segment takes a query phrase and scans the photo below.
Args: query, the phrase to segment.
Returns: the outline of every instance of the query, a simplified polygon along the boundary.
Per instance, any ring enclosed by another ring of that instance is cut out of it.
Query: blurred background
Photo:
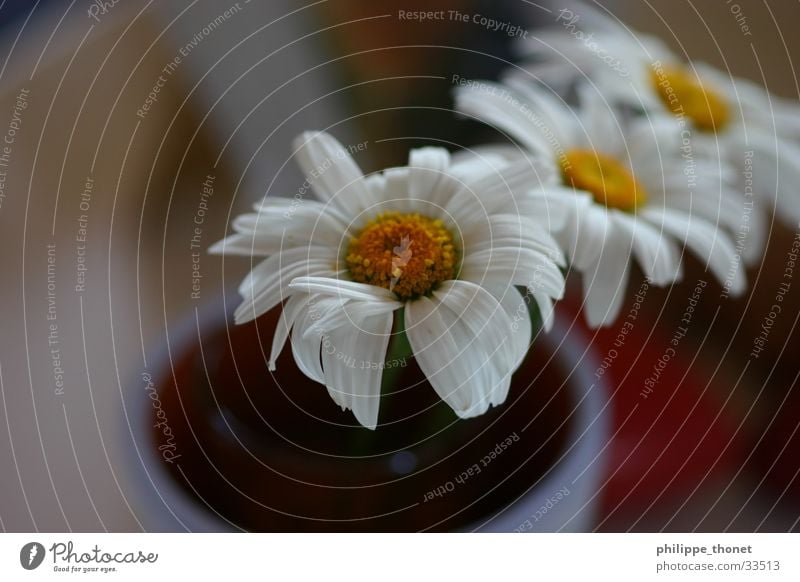
[[[224,236],[231,218],[265,195],[291,195],[303,180],[291,159],[290,140],[305,129],[326,129],[348,144],[368,144],[353,155],[366,171],[404,163],[409,146],[478,143],[491,132],[451,114],[453,77],[493,79],[514,59],[513,38],[474,23],[455,20],[421,22],[399,18],[400,11],[458,10],[535,30],[559,4],[514,0],[264,1],[8,0],[0,4],[0,132],[7,138],[0,178],[0,229],[3,276],[0,280],[0,529],[7,531],[139,531],[150,495],[133,438],[139,419],[128,394],[141,394],[157,362],[171,356],[169,339],[194,322],[195,309],[236,299],[228,291],[249,268],[247,261],[223,261],[199,251]],[[745,298],[722,300],[715,282],[705,291],[696,321],[652,398],[641,400],[639,392],[679,321],[696,280],[707,277],[696,264],[688,264],[685,283],[667,291],[649,289],[633,336],[610,371],[614,425],[607,475],[598,491],[601,507],[596,526],[599,531],[800,531],[800,395],[797,391],[800,289],[790,289],[764,350],[756,360],[748,356],[774,301],[795,232],[775,222],[763,263],[748,273],[752,284]],[[800,3],[755,1],[696,3],[684,0],[606,1],[600,3],[631,26],[661,37],[679,53],[753,80],[782,96],[797,99],[800,40],[791,26],[800,19]],[[613,345],[618,325],[590,335],[601,359]],[[575,289],[560,308],[581,326]],[[630,295],[641,285],[641,273],[633,273]]]

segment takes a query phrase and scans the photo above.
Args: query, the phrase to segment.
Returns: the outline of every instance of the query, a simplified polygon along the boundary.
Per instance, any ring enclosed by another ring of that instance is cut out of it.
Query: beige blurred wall
[[[5,85],[0,102],[0,133],[5,134],[20,93],[28,93],[11,149],[0,216],[4,273],[0,287],[3,323],[0,333],[0,362],[2,366],[2,411],[10,433],[0,438],[0,517],[6,530],[134,530],[139,527],[127,500],[132,496],[125,466],[131,459],[125,450],[125,422],[119,394],[142,369],[142,345],[157,336],[165,305],[178,303],[187,278],[176,277],[163,287],[160,262],[165,210],[171,193],[178,213],[185,216],[199,187],[199,175],[212,165],[200,141],[190,144],[193,112],[178,113],[182,81],[171,79],[144,121],[135,114],[166,59],[162,46],[142,54],[161,32],[151,18],[132,19],[131,12],[123,10],[96,26],[84,37],[59,38],[61,55],[45,53],[36,72],[24,67],[36,65],[35,53],[12,54],[14,86]],[[189,155],[186,166],[172,192],[175,166],[184,150]],[[162,145],[162,138],[176,113],[175,126]],[[223,227],[208,227],[208,237],[219,236]],[[32,44],[23,41],[17,51],[32,51]]]
[[[800,66],[800,37],[792,30],[800,17],[800,5],[792,0],[723,0],[703,1],[681,0],[615,0],[608,3],[609,7],[625,21],[637,29],[657,35],[666,41],[676,50],[690,58],[705,61],[731,73],[764,83],[773,91],[788,97],[800,95],[800,83],[797,78],[797,71]]]

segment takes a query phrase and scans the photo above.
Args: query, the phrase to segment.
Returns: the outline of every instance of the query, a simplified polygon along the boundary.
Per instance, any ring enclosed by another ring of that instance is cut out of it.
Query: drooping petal
[[[492,392],[497,388],[503,389],[504,379],[498,378],[495,368],[490,364],[491,350],[487,350],[479,338],[473,338],[467,326],[448,309],[444,308],[437,299],[423,297],[415,301],[407,303],[405,309],[406,332],[416,361],[436,392],[454,411],[460,418],[468,418],[482,414],[487,410],[492,399]]]
[[[326,279],[337,277],[330,257],[307,260],[300,259],[284,264],[284,253],[278,253],[266,259],[254,268],[242,284],[241,291],[243,301],[234,312],[234,320],[238,324],[253,320],[270,310],[288,297],[289,293],[288,288],[292,280],[298,277],[311,275]],[[302,252],[307,249],[293,249],[292,252],[298,251]],[[330,248],[325,250],[330,253]]]
[[[344,409],[351,409],[359,423],[373,431],[377,425],[382,374],[393,321],[392,312],[382,314],[363,316],[356,313],[353,321],[331,331],[323,342],[322,357],[325,383],[333,400]]]
[[[381,287],[336,278],[309,276],[299,276],[288,285],[294,291],[313,293],[318,293],[333,297],[363,301],[397,302],[389,290]]]
[[[308,304],[308,308],[300,317],[296,318],[291,337],[291,346],[295,362],[300,370],[309,378],[321,384],[325,384],[324,376],[321,363],[321,346],[323,338],[320,334],[307,335],[305,332],[314,325],[317,320],[330,310],[336,308],[337,300],[327,297],[311,296]]]
[[[511,320],[511,329],[508,336],[513,346],[515,357],[513,369],[517,369],[527,354],[532,342],[532,328],[528,308],[529,301],[514,287],[495,286],[486,288],[496,298]]]
[[[748,265],[754,265],[759,263],[763,258],[770,228],[769,220],[763,205],[759,204],[757,200],[749,217],[748,229],[744,229],[740,226],[739,230],[733,229],[732,235],[737,248],[741,245],[743,258]],[[740,243],[740,236],[743,240]]]
[[[487,290],[481,286],[468,281],[455,280],[445,282],[434,292],[434,296],[446,307],[453,311],[457,319],[463,321],[474,338],[480,336],[482,341],[496,349],[490,363],[496,367],[501,378],[515,370],[515,355],[513,345],[509,338],[512,326],[512,321],[497,299]]]
[[[746,278],[744,269],[733,245],[725,234],[706,221],[686,215],[680,212],[670,210],[646,209],[641,215],[659,228],[670,233],[684,243],[706,266],[729,291],[733,295],[740,295],[746,288]]]
[[[304,332],[308,335],[315,333],[320,333],[324,334],[328,330],[335,329],[350,324],[363,318],[390,313],[402,307],[402,303],[395,301],[358,301],[342,298],[340,308],[331,310],[316,321],[314,325]]]
[[[626,294],[630,267],[630,258],[632,242],[630,234],[619,228],[614,222],[609,221],[607,230],[604,234],[599,255],[596,262],[582,273],[584,293],[584,303],[583,308],[588,326],[595,327],[609,325],[615,321],[619,314]]]
[[[284,347],[290,331],[294,325],[296,321],[304,312],[313,296],[309,295],[298,294],[290,297],[287,301],[282,310],[280,319],[276,327],[271,347],[268,367],[270,371],[275,371],[277,359]]]
[[[555,304],[552,298],[546,294],[538,291],[531,293],[538,307],[543,326],[545,331],[551,331],[555,320]]]
[[[573,267],[580,271],[584,271],[596,263],[602,246],[597,241],[603,241],[610,227],[609,222],[608,209],[591,202],[576,207],[570,214],[565,226],[555,237],[566,251]]]
[[[675,281],[681,276],[680,255],[673,240],[667,233],[661,233],[643,219],[620,212],[615,214],[613,218],[616,226],[626,231],[628,240],[632,241],[633,251],[642,270],[647,278],[657,286],[664,286]]]

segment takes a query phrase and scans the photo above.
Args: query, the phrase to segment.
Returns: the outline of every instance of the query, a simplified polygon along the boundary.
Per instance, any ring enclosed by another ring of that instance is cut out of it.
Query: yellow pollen
[[[686,115],[697,129],[710,132],[722,130],[730,118],[729,106],[725,98],[716,91],[700,83],[698,79],[687,70],[679,66],[671,66],[651,70],[652,80],[662,101],[675,115]]]
[[[414,213],[386,212],[375,217],[350,241],[345,260],[351,276],[354,281],[382,287],[392,290],[400,300],[411,300],[430,293],[442,282],[455,277],[458,253],[452,236],[441,220]]]
[[[615,208],[631,212],[645,203],[647,198],[645,189],[635,178],[628,169],[615,159],[611,157],[592,150],[584,149],[573,149],[565,152],[561,160],[562,177],[565,183],[579,190],[583,190],[592,194],[596,202],[611,208]]]

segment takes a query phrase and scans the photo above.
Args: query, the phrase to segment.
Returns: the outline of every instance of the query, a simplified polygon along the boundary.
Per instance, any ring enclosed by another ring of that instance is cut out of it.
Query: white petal
[[[526,151],[519,146],[508,144],[487,144],[467,149],[459,150],[451,154],[451,163],[450,172],[463,182],[475,181],[489,175],[493,174],[512,163],[532,157]]]
[[[382,374],[388,342],[391,335],[393,316],[389,313],[364,317],[359,316],[354,322],[344,325],[327,335],[323,344],[322,355],[325,383],[332,398],[344,409],[352,409],[357,420],[365,427],[374,430],[377,424]]]
[[[234,228],[237,228],[237,223],[245,217],[255,217],[254,223],[245,227],[241,232],[259,232],[264,230],[273,231],[286,231],[286,237],[300,236],[307,242],[312,242],[318,244],[340,245],[352,218],[341,213],[334,205],[326,204],[313,200],[293,200],[288,204],[262,203],[257,213],[239,216],[234,222]]]
[[[532,329],[528,306],[528,301],[514,286],[506,287],[492,287],[488,289],[498,301],[512,321],[511,331],[508,336],[513,345],[515,354],[515,362],[512,369],[516,370],[522,362],[527,354],[532,342]]]
[[[537,304],[542,322],[545,331],[551,331],[552,329],[555,317],[555,304],[551,297],[546,294],[537,291],[532,293],[533,297]]]
[[[518,83],[509,81],[509,85],[518,92],[524,104],[521,108],[523,117],[530,119],[529,124],[535,126],[539,136],[548,144],[549,151],[559,154],[564,150],[578,146],[583,143],[581,121],[576,114],[561,98],[545,87],[531,83],[522,82]]]
[[[617,152],[624,151],[625,145],[620,126],[620,121],[617,117],[615,111],[610,105],[603,94],[586,82],[580,82],[577,87],[580,116],[583,123],[582,129],[586,134],[586,146],[594,150],[605,152]]]
[[[311,295],[293,295],[287,301],[281,313],[281,317],[276,327],[272,342],[268,367],[273,372],[276,368],[276,361],[282,351],[291,330],[294,325],[296,320],[307,308],[308,304],[312,297]]]
[[[284,279],[281,275],[281,270],[285,271],[300,263],[307,264],[313,272],[323,271],[332,272],[337,262],[337,256],[334,250],[324,247],[306,247],[291,248],[281,251],[258,263],[245,277],[238,287],[238,291],[243,298],[261,290],[274,282],[275,278]],[[283,288],[288,285],[291,279],[283,280]]]
[[[595,327],[612,324],[619,314],[624,299],[626,295],[630,264],[631,238],[628,234],[610,221],[601,246],[600,254],[595,264],[584,272],[582,277],[584,290],[584,312],[588,326]]]
[[[452,311],[443,307],[438,301],[425,297],[406,304],[405,311],[406,332],[416,361],[438,395],[463,419],[482,414],[488,409],[492,392],[497,386],[491,380],[499,380],[490,364],[488,353],[484,350],[478,338],[473,338],[466,325],[455,317]]]
[[[440,208],[444,207],[455,192],[461,187],[461,183],[449,173],[450,163],[450,154],[446,149],[435,147],[426,147],[411,150],[409,157],[409,178],[408,193],[409,197]]]
[[[775,200],[778,211],[775,215],[785,223],[795,226],[800,219],[800,190],[797,186],[800,182],[800,146],[786,140],[781,140],[748,127],[748,138],[750,147],[755,153],[753,178],[755,190],[766,200]],[[754,171],[757,166],[759,171]]]
[[[289,288],[295,291],[318,293],[343,299],[352,299],[362,301],[396,302],[394,296],[388,289],[366,284],[334,278],[309,276],[297,278],[289,284]]]
[[[464,255],[468,257],[471,253],[503,246],[526,248],[546,255],[559,265],[565,266],[565,257],[559,244],[542,226],[527,215],[496,214],[488,217],[485,222],[472,225],[463,232]]]
[[[463,228],[472,222],[479,221],[486,215],[502,212],[519,213],[519,202],[527,197],[527,191],[540,187],[544,184],[551,184],[555,179],[556,171],[552,163],[533,162],[530,158],[513,163],[473,182],[465,183],[456,195],[451,198],[445,209],[448,214],[454,217],[455,221]]]
[[[556,240],[560,241],[566,250],[571,262],[572,266],[581,271],[591,268],[596,262],[602,247],[599,243],[603,241],[610,227],[609,222],[608,210],[593,202],[578,206],[571,212],[567,223],[562,231],[556,234]]]
[[[650,114],[646,117],[632,120],[626,129],[625,150],[619,153],[629,156],[636,171],[636,177],[650,190],[653,182],[659,182],[665,173],[663,166],[666,160],[672,160],[679,154],[682,143],[681,132],[681,127],[678,121],[673,115],[663,114]],[[682,166],[678,174],[683,177]]]
[[[347,221],[333,208],[314,200],[295,200],[272,198],[257,204],[258,212],[240,215],[233,222],[233,227],[236,233],[211,246],[208,251],[213,254],[227,254],[251,256],[269,255],[284,249],[300,246],[319,244],[336,248],[346,240]]]
[[[516,247],[498,247],[469,254],[463,259],[460,278],[469,281],[483,285],[517,285],[527,287],[533,291],[539,291],[555,298],[563,298],[564,288],[564,276],[552,260],[541,253],[528,249]]]
[[[464,322],[467,328],[475,338],[479,337],[495,350],[490,363],[496,367],[501,378],[515,370],[515,353],[509,337],[512,327],[512,321],[498,301],[490,292],[479,285],[466,281],[446,281],[434,292],[434,296],[446,307],[452,310],[457,319]]]
[[[313,326],[316,320],[334,306],[334,302],[329,298],[316,296],[309,300],[308,308],[302,316],[297,318],[291,334],[291,346],[295,362],[300,370],[309,378],[321,384],[325,383],[320,357],[322,337],[317,334],[307,338],[304,331]]]
[[[306,330],[305,335],[328,333],[327,331],[348,325],[365,317],[369,317],[390,313],[402,307],[402,303],[395,301],[355,301],[348,299],[341,299],[341,306],[339,309],[331,310],[320,318],[315,324]]]
[[[757,205],[761,202],[757,200],[749,217],[749,230],[741,232],[741,227],[733,231],[734,242],[738,245],[740,236],[744,238],[743,245],[742,255],[745,261],[749,265],[755,265],[759,263],[763,260],[764,252],[767,242],[769,231],[769,220],[762,208]]]
[[[554,150],[542,134],[540,127],[533,122],[534,117],[523,105],[520,99],[507,88],[501,85],[490,83],[481,82],[476,88],[470,86],[458,88],[455,92],[455,107],[459,112],[472,117],[507,133],[514,139],[534,153],[555,160]]]
[[[294,144],[296,158],[308,181],[321,201],[329,201],[348,216],[354,217],[372,204],[362,172],[349,153],[336,139],[324,132],[305,132],[295,139]]]
[[[255,238],[251,233],[250,235],[235,233],[211,245],[207,251],[211,254],[220,254],[246,256],[266,256],[279,251],[282,246],[283,241],[281,236],[274,236],[271,232],[268,236]]]
[[[396,168],[389,168],[380,173],[382,177],[382,185],[383,191],[378,199],[382,202],[390,202],[401,205],[395,209],[408,212],[409,208],[403,208],[402,205],[407,203],[409,196],[410,168],[404,167],[398,167]]]
[[[562,196],[562,194],[574,198],[574,190],[551,185],[544,188],[529,191],[528,196],[519,202],[520,213],[533,219],[550,233],[562,231],[567,222],[571,208],[574,203],[573,199]]]
[[[741,224],[745,199],[737,193],[733,192],[721,193],[712,189],[697,188],[694,193],[685,191],[679,192],[674,190],[668,196],[664,203],[665,208],[681,211],[694,217],[703,219],[718,226],[737,230]]]
[[[634,254],[646,277],[657,286],[664,286],[676,280],[680,275],[680,256],[675,244],[666,233],[660,233],[643,219],[620,212],[613,216],[616,226],[623,229],[627,232],[627,238],[632,241]]]
[[[322,278],[331,278],[337,276],[329,260],[299,260],[282,265],[282,252],[270,257],[254,268],[242,284],[241,289],[243,301],[234,312],[235,323],[240,324],[255,319],[270,310],[289,296],[288,288],[292,280],[298,277],[312,275]]]
[[[746,278],[743,267],[739,262],[739,258],[733,245],[724,233],[702,219],[694,218],[677,211],[667,210],[645,209],[641,215],[649,220],[658,228],[662,228],[686,244],[688,248],[700,258],[723,285],[727,286],[732,295],[739,295],[746,289]]]

